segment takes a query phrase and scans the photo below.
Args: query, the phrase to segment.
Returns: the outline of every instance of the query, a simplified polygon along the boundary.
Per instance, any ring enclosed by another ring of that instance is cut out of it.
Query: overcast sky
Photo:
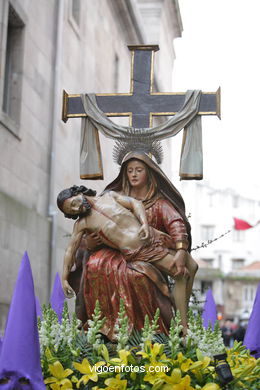
[[[179,0],[184,32],[182,36],[174,41],[176,56],[173,75],[173,91],[184,91],[188,89],[201,89],[206,92],[216,91],[221,85],[221,120],[214,116],[203,117],[204,179],[219,187],[232,187],[241,193],[254,196],[260,200],[260,152],[260,123],[259,119],[260,111],[260,0]]]

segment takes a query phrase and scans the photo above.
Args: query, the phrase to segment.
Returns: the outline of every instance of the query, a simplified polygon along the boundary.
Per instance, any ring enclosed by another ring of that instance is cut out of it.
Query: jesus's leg
[[[198,265],[187,251],[185,265],[189,272],[189,277],[181,276],[176,277],[174,287],[172,293],[171,292],[173,300],[174,298],[176,310],[179,310],[181,318],[181,323],[183,327],[183,334],[185,337],[187,333],[188,313],[188,307],[191,294],[195,275],[198,269]]]
[[[187,333],[187,321],[188,323],[187,317],[188,303],[187,305],[188,299],[187,294],[191,287],[188,288],[188,280],[185,276],[181,276],[175,277],[175,273],[177,270],[174,264],[174,255],[176,252],[171,250],[171,255],[169,252],[163,259],[152,262],[157,268],[166,273],[170,276],[175,279],[175,284],[172,292],[171,293],[171,300],[174,308],[180,312],[181,321],[181,325],[183,326],[182,332],[185,337]],[[193,283],[193,278],[192,281]]]
[[[196,262],[191,256],[188,252],[187,254],[186,259],[186,268],[188,269],[189,273],[189,278],[187,279],[186,288],[187,304],[187,308],[189,303],[189,302],[192,291],[193,284],[196,273],[198,269],[198,266]]]
[[[188,317],[187,296],[187,280],[188,279],[183,276],[179,276],[175,278],[175,283],[171,292],[171,300],[173,303],[176,311],[178,310],[180,314],[182,329],[182,333],[184,337],[187,335]]]
[[[171,250],[171,253],[169,253],[161,259],[159,260],[153,261],[152,264],[154,265],[160,270],[166,273],[173,278],[175,274],[176,270],[174,256],[175,255],[171,254],[176,252]]]

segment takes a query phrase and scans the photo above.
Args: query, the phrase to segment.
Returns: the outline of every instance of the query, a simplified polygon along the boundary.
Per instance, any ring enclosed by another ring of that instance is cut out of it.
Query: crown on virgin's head
[[[113,157],[114,161],[120,165],[127,154],[131,152],[139,152],[147,154],[149,157],[153,156],[158,164],[161,164],[163,157],[163,150],[160,141],[156,140],[150,138],[145,129],[131,129],[125,137],[124,135],[124,140],[120,140],[115,143],[113,151]]]

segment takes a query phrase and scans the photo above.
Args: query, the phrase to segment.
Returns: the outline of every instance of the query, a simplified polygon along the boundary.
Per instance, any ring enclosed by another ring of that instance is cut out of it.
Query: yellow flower
[[[151,341],[146,341],[145,344],[145,351],[141,351],[136,353],[137,355],[141,355],[143,358],[147,358],[148,359],[152,362],[156,361],[156,358],[161,356],[163,354],[164,346],[163,344],[159,344],[159,343],[152,344]]]
[[[187,361],[191,363],[188,363],[189,366],[192,362],[192,360],[191,359],[187,359],[182,353],[183,352],[179,352],[177,356],[177,359],[173,360],[172,361],[173,365],[175,366],[177,365],[180,369],[182,364],[182,363]]]
[[[220,390],[220,388],[218,384],[214,383],[208,383],[200,390]]]
[[[64,369],[62,365],[59,361],[57,361],[53,363],[55,364],[49,365],[49,370],[53,376],[49,377],[44,380],[45,384],[50,384],[50,387],[54,390],[60,390],[72,389],[73,387],[71,381],[66,378],[74,372],[70,369]]]
[[[112,362],[117,363],[121,365],[127,365],[128,363],[128,357],[130,354],[130,352],[125,350],[121,350],[118,352],[119,358],[114,358],[109,361]]]
[[[47,347],[44,352],[45,357],[46,357],[48,362],[50,363],[54,363],[56,360],[52,354],[49,348],[50,347]]]
[[[177,368],[174,368],[170,376],[165,376],[165,382],[169,383],[170,384],[176,384],[180,383],[182,377],[181,372],[181,370]]]
[[[53,383],[54,384],[50,384],[50,388],[53,390],[73,390],[72,384],[70,383],[66,383],[62,385]],[[70,382],[69,379],[68,382]]]
[[[187,372],[194,363],[190,358],[184,360],[183,361],[180,365],[181,370],[185,372]]]
[[[105,384],[108,386],[104,389],[107,390],[126,390],[127,386],[127,380],[121,380],[119,375],[120,374],[116,375],[116,378],[110,378],[105,380]]]
[[[209,365],[211,361],[211,359],[210,358],[206,356],[207,357],[201,357],[201,360],[194,362],[189,368],[190,372],[191,370],[193,374],[194,373],[196,378],[199,383],[203,383],[203,379],[205,372]]]
[[[240,366],[233,369],[232,371],[233,375],[240,378],[244,378],[248,376],[254,369],[256,365],[256,363],[254,362],[243,362],[243,365],[240,365]]]
[[[237,379],[245,380],[247,381],[251,381],[259,377],[259,375],[257,365],[257,360],[254,358],[250,356],[248,351],[243,350],[239,352],[229,351],[228,352],[228,358],[227,360],[230,365],[232,372],[233,376]]]
[[[176,382],[168,383],[162,386],[161,390],[195,390],[191,385],[190,387],[190,382],[191,380],[189,375],[187,375],[183,378],[180,378],[179,373],[177,373],[176,371],[174,380],[179,380],[179,382]]]
[[[190,370],[195,370],[199,368],[202,369],[207,368],[210,363],[210,358],[208,357],[202,357],[202,359],[195,362],[189,358],[187,358],[181,353],[179,353],[177,358],[178,359],[172,362],[177,363],[182,371],[186,372]]]
[[[104,362],[99,362],[97,363],[93,366],[91,366],[89,362],[85,357],[82,362],[83,363],[79,363],[73,362],[74,366],[80,373],[84,374],[80,379],[77,384],[77,388],[79,388],[82,381],[85,386],[87,384],[89,380],[96,382],[98,381],[98,375],[99,371],[98,368],[106,363]]]
[[[103,344],[102,343],[99,347],[98,354],[99,352],[99,355],[103,356],[103,357],[107,363],[109,360],[109,353],[107,347]]]
[[[164,378],[165,376],[165,372],[169,371],[168,370],[168,367],[164,364],[159,362],[155,362],[145,366],[146,375],[144,377],[144,381],[146,381],[152,384],[154,384],[157,379],[158,381],[158,378]]]
[[[194,361],[189,358],[187,358],[180,352],[179,352],[176,360],[172,360],[172,362],[174,366],[178,365],[179,369],[185,373],[190,370],[190,367],[194,365]],[[178,372],[173,370],[172,374],[175,372]]]
[[[193,363],[189,368],[189,370],[195,370],[199,368],[203,370],[204,369],[208,367],[211,361],[212,360],[208,357],[206,355],[203,359]]]

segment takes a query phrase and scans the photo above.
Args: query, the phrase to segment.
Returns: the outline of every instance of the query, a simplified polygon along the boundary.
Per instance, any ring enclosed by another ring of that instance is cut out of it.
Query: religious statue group
[[[177,310],[180,312],[183,337],[187,332],[187,313],[193,282],[198,266],[190,255],[191,243],[190,225],[185,214],[185,206],[182,196],[153,159],[141,150],[128,152],[124,157],[119,174],[103,191],[100,195],[96,196],[96,192],[83,186],[73,186],[60,192],[57,199],[58,207],[66,217],[76,220],[74,226],[72,235],[65,253],[62,280],[64,292],[68,298],[77,293],[76,312],[87,330],[87,320],[92,318],[96,302],[99,301],[101,312],[107,319],[101,333],[113,342],[116,338],[116,324],[121,298],[124,303],[129,323],[129,333],[134,329],[139,330],[143,328],[146,314],[152,320],[158,307],[160,311],[159,332],[168,333],[170,322]]]
[[[181,195],[158,165],[162,160],[162,150],[160,140],[174,136],[184,129],[180,165],[180,178],[200,180],[203,176],[202,132],[201,114],[219,115],[219,90],[215,93],[204,93],[198,90],[188,91],[184,94],[162,94],[153,92],[153,53],[158,50],[158,46],[128,46],[132,56],[131,69],[131,90],[129,94],[91,94],[69,95],[64,91],[63,121],[75,117],[82,117],[80,156],[80,179],[104,179],[99,139],[99,132],[116,142],[113,153],[114,160],[121,166],[118,176],[97,196],[93,189],[75,185],[60,192],[57,199],[58,206],[65,216],[75,220],[73,232],[64,256],[62,283],[65,295],[70,297],[76,294],[76,312],[85,329],[92,317],[97,299],[106,322],[101,331],[106,338],[112,341],[116,339],[116,327],[120,303],[123,299],[129,324],[129,333],[134,329],[143,329],[145,317],[153,318],[158,307],[160,311],[159,332],[168,333],[172,317],[179,311],[181,320],[183,338],[187,333],[187,313],[194,279],[198,266],[190,254],[191,248],[191,228],[185,213],[185,204]],[[121,126],[108,119],[109,115],[121,116],[126,112],[131,113],[132,126]],[[171,118],[163,123],[151,128],[151,115],[159,115],[166,112]],[[142,74],[145,67],[147,75]]]

